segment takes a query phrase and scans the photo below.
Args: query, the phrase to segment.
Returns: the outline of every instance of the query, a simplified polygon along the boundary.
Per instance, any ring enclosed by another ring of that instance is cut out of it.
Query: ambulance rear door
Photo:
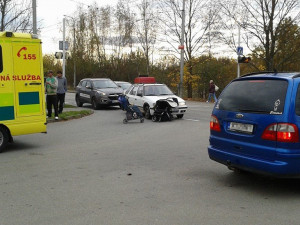
[[[14,84],[12,80],[12,69],[11,56],[12,52],[11,45],[1,39],[0,42],[0,124],[4,121],[13,121],[15,118],[14,95]]]
[[[42,68],[41,51],[41,45],[39,40],[34,39],[29,41],[17,42],[17,41],[13,43],[13,59],[14,65],[13,72],[13,79],[15,84],[16,98],[16,103],[18,106],[16,112],[17,117],[22,117],[37,116],[44,114],[43,108],[44,109],[43,105],[45,104],[43,96],[44,94],[43,82],[43,78],[41,68]]]

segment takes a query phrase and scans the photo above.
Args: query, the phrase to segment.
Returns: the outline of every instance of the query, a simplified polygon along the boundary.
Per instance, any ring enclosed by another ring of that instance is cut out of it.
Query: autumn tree
[[[186,5],[185,32],[184,44],[185,46],[185,61],[189,64],[187,65],[189,73],[184,76],[192,75],[187,79],[188,83],[187,87],[188,97],[192,97],[192,88],[193,63],[192,58],[197,57],[205,53],[210,52],[212,43],[215,37],[214,26],[217,14],[215,12],[213,1],[199,0],[186,0]],[[169,53],[179,57],[180,54],[178,48],[181,39],[182,19],[182,0],[166,0],[158,3],[161,12],[160,20],[162,25],[161,30],[163,33],[163,42],[167,43],[169,47],[168,49]]]
[[[138,4],[137,5],[138,10],[137,11],[137,19],[135,22],[135,29],[138,41],[138,42],[142,48],[146,59],[146,73],[149,74],[150,56],[154,46],[157,40],[157,15],[155,14],[154,5],[154,1],[152,0],[140,0]]]
[[[31,19],[31,11],[32,13],[31,1],[27,0],[0,0],[0,31],[4,31],[7,30],[16,32],[17,31],[21,32],[23,31],[27,31],[31,30],[32,26]]]
[[[300,69],[300,27],[289,18],[288,18],[283,21],[284,22],[280,25],[278,34],[277,51],[274,60],[276,67],[279,71],[299,71]]]
[[[279,37],[283,30],[283,25],[289,17],[291,24],[299,22],[299,0],[241,0],[237,1],[227,0],[218,1],[222,10],[221,17],[224,27],[223,38],[227,44],[236,46],[236,37],[231,29],[237,24],[243,29],[243,39],[250,51],[256,54],[257,58],[263,57],[265,70],[273,70],[277,68],[279,62],[281,64],[287,59],[282,58],[284,61],[280,62],[275,60],[280,51],[279,48]],[[290,29],[287,23],[284,29]],[[254,50],[260,48],[263,52],[256,51]],[[283,53],[288,55],[288,52]]]

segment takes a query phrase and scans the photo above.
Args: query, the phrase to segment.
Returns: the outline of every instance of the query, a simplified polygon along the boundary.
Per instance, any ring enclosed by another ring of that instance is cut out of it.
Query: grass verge
[[[82,110],[80,111],[72,111],[64,112],[61,114],[59,114],[59,119],[63,120],[67,120],[72,119],[79,118],[90,115],[94,112],[91,110]]]
[[[60,114],[59,115],[59,121],[64,120],[64,121],[72,119],[83,118],[81,117],[87,116],[93,114],[93,110],[82,110],[80,111],[67,111]],[[53,116],[47,119],[48,122],[55,121],[54,119],[54,115],[51,115]]]

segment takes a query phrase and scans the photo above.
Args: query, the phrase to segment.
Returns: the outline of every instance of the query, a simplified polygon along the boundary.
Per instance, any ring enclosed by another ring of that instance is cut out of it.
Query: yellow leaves
[[[265,71],[266,70],[266,66],[264,65],[259,65],[258,67],[260,71]]]
[[[183,84],[185,88],[190,84],[192,85],[192,88],[197,88],[197,86],[200,80],[200,77],[196,74],[194,74],[194,75],[189,72],[189,69],[186,64],[184,67],[184,69]],[[167,75],[167,76],[170,81],[170,86],[174,88],[178,88],[177,87],[180,82],[180,72],[179,68],[177,69],[175,69]]]

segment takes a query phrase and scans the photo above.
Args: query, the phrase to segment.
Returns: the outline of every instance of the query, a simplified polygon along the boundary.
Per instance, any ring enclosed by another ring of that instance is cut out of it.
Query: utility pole
[[[74,67],[73,71],[74,69],[74,80],[73,78],[74,82],[74,90],[76,86],[76,62],[75,51],[76,47],[75,44],[76,46],[75,31],[75,20],[73,20],[74,24],[73,31],[73,53],[72,57],[73,56]]]
[[[238,24],[238,46],[240,46],[240,33],[241,27],[240,29],[240,24]],[[240,76],[240,65],[238,61],[237,66],[237,78],[241,77]],[[240,55],[237,56],[240,57]]]
[[[180,45],[181,53],[180,70],[180,76],[179,93],[180,97],[183,97],[183,84],[184,66],[184,43],[185,25],[185,0],[183,0],[182,18],[181,41],[181,47]]]
[[[63,19],[63,77],[65,77],[65,63],[66,65],[65,58],[66,53],[65,44],[65,16]]]
[[[73,52],[72,56],[74,64],[73,67],[74,74],[73,75],[73,86],[75,89],[76,85],[76,59],[75,55],[76,47],[76,37],[75,22],[75,18],[67,15],[64,15],[64,17],[67,17],[72,19],[73,21]]]
[[[32,0],[33,17],[33,34],[37,34],[37,22],[36,7],[36,0]]]

